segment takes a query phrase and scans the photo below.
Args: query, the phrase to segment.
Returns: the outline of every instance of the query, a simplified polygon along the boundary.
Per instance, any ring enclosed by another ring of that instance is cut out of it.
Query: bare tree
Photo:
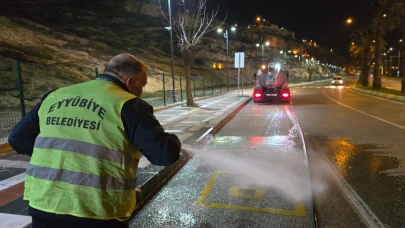
[[[309,76],[309,81],[312,81],[312,77],[313,73],[316,73],[318,69],[318,67],[315,61],[313,60],[309,60],[307,59],[301,63],[302,67],[308,72]]]
[[[218,13],[218,8],[210,13],[207,12],[207,0],[175,0],[177,6],[173,8],[172,16],[173,20],[172,25],[172,31],[174,31],[178,40],[178,45],[182,53],[183,62],[186,79],[187,106],[195,106],[193,99],[191,88],[191,65],[198,49],[197,48],[203,37],[207,32],[212,31],[213,24]],[[160,12],[164,19],[169,23],[169,20],[167,0],[150,0],[151,4],[155,6]]]

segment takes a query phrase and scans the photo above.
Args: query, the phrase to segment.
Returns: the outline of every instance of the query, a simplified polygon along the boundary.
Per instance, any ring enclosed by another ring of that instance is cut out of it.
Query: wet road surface
[[[286,104],[249,104],[216,135],[208,140],[197,144],[205,149],[205,153],[198,153],[189,162],[131,221],[131,227],[313,227],[312,200],[308,184],[312,187],[320,227],[374,227],[401,228],[405,227],[405,104],[356,93],[349,88],[357,78],[345,78],[344,86],[333,86],[328,83],[292,88],[293,109]],[[303,132],[305,147],[299,136],[294,113],[296,113]],[[311,179],[307,172],[305,151],[308,155]],[[190,144],[195,142],[190,140],[185,142]]]
[[[368,224],[369,227],[382,227],[401,228],[405,227],[405,143],[404,139],[405,129],[405,104],[360,94],[352,91],[346,87],[355,82],[356,78],[345,78],[345,86],[333,87],[325,83],[323,88],[316,89],[304,88],[298,88],[293,91],[293,104],[301,125],[308,150],[309,162],[314,179],[326,179],[317,169],[320,160],[333,165],[328,170],[336,169],[334,174],[343,179],[339,181],[329,176],[327,180],[330,190],[316,196],[316,200],[321,227],[338,227],[339,219],[351,216],[354,223],[356,219],[351,213],[346,211],[344,205],[349,205],[358,217],[357,222],[349,227],[367,227],[362,224]]]
[[[309,181],[302,141],[298,129],[294,127],[296,123],[290,106],[281,104],[255,104],[251,102],[243,109],[216,135],[203,143],[204,151],[198,153],[188,163],[135,217],[131,222],[131,227],[312,227],[313,223],[312,203],[308,186]]]

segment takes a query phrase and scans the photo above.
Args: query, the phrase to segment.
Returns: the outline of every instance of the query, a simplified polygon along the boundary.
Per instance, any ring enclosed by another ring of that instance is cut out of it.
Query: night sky
[[[217,4],[220,8],[220,19],[223,19],[227,10],[228,14],[226,22],[232,24],[236,23],[243,27],[254,23],[256,16],[260,16],[270,21],[270,23],[278,25],[295,32],[296,40],[313,40],[318,44],[329,49],[333,48],[334,52],[347,56],[348,54],[347,48],[350,41],[349,36],[353,28],[344,23],[349,16],[355,18],[360,15],[364,16],[367,8],[370,4],[371,0],[317,0],[301,1],[279,0],[211,0],[211,4]]]

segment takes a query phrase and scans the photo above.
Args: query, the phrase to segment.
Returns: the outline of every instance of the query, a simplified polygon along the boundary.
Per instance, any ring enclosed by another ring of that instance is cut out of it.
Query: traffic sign
[[[244,52],[237,52],[239,53],[235,53],[235,68],[244,68]]]

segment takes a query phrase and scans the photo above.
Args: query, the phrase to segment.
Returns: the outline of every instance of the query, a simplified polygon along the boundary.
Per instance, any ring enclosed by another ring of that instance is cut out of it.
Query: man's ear
[[[128,87],[131,83],[133,79],[130,77],[128,77],[125,82],[125,83]]]

